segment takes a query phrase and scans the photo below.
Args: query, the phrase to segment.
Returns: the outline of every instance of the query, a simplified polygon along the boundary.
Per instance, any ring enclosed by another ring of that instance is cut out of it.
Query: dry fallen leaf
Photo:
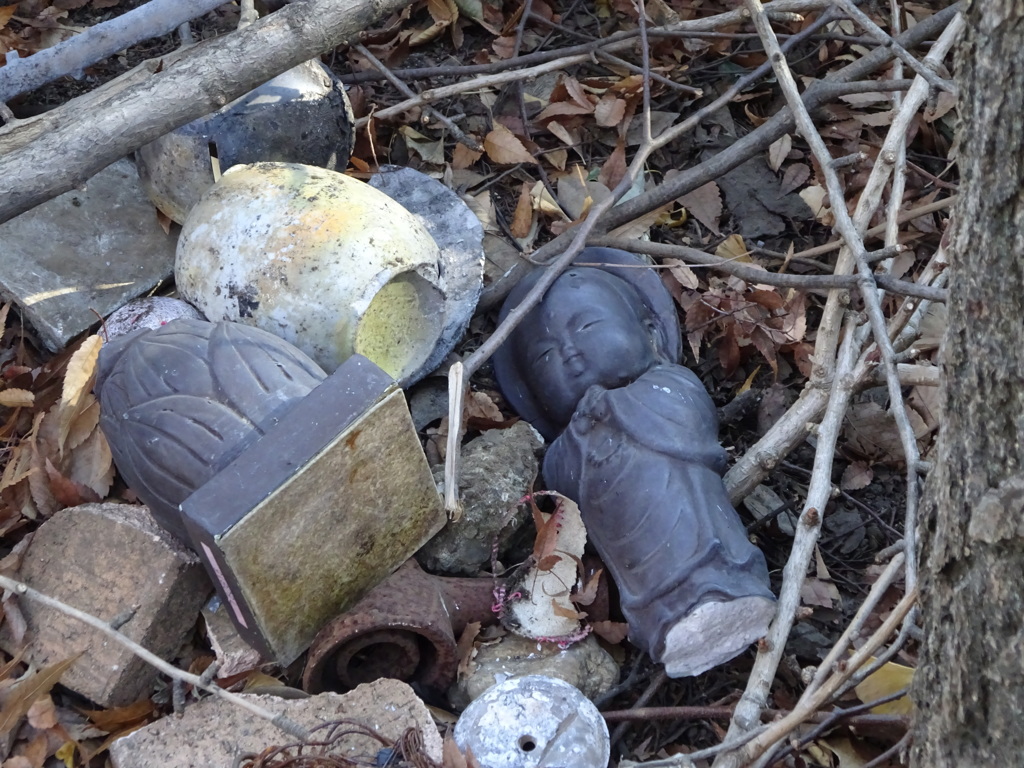
[[[108,709],[92,710],[81,710],[95,726],[108,733],[113,733],[137,725],[156,713],[156,706],[147,698],[125,706]]]
[[[867,463],[862,461],[854,461],[849,464],[844,471],[841,479],[840,486],[844,491],[859,490],[869,485],[873,478],[873,472]]]
[[[514,212],[512,221],[510,225],[510,232],[512,236],[518,239],[525,239],[529,235],[534,222],[534,212],[531,200],[529,183],[523,182],[521,186],[520,195]]]
[[[483,145],[486,153],[493,162],[503,165],[509,165],[519,163],[535,163],[536,161],[517,137],[503,125],[499,123],[495,123],[493,128],[484,139]]]
[[[468,168],[475,164],[477,160],[481,157],[483,153],[471,149],[460,142],[457,142],[453,150],[452,165],[453,170],[460,170]]]
[[[597,621],[590,624],[594,633],[595,634],[609,643],[614,645],[620,643],[625,640],[628,634],[628,624],[623,622],[603,621]]]
[[[888,662],[855,687],[856,694],[865,704],[893,694],[910,686],[914,674],[914,669],[892,662]],[[909,697],[904,695],[896,700],[872,707],[871,712],[877,714],[899,714],[906,715],[911,713],[912,705]]]
[[[732,234],[723,241],[716,249],[715,254],[721,258],[743,262],[750,262],[749,252],[742,237],[738,234]]]
[[[777,140],[771,144],[768,150],[768,163],[771,170],[777,172],[789,154],[792,148],[792,138],[789,134],[785,134]]]
[[[30,707],[27,713],[27,718],[30,725],[38,730],[47,730],[56,726],[58,722],[56,710],[53,700],[48,694],[36,700]]]
[[[11,20],[18,7],[17,3],[12,5],[0,6],[0,30]]]
[[[59,662],[42,667],[37,671],[28,673],[12,686],[0,691],[0,737],[12,731],[37,700],[47,695],[68,668],[78,659],[80,654]]]
[[[89,397],[95,376],[97,359],[103,341],[99,335],[93,335],[84,340],[71,357],[67,366],[59,408],[60,416],[60,425],[58,449],[61,453],[73,423],[80,413],[91,405],[93,401]]]
[[[683,286],[692,290],[698,289],[699,283],[699,279],[689,266],[680,260],[672,258],[664,259],[663,264],[670,267],[670,272],[675,279]]]
[[[681,197],[677,198],[677,202],[683,206],[691,216],[696,219],[715,235],[720,235],[719,223],[723,208],[721,195],[718,185],[713,182],[709,182]],[[666,179],[670,178],[669,174],[666,174]]]

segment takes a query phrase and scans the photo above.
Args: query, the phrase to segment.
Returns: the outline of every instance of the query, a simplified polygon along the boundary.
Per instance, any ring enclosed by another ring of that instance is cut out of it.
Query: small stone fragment
[[[176,298],[164,296],[152,296],[133,300],[111,314],[106,320],[103,326],[106,341],[144,328],[154,330],[176,319],[203,319],[202,314],[188,303]]]
[[[296,739],[269,723],[229,702],[213,698],[207,698],[187,707],[181,717],[166,717],[114,742],[109,751],[114,768],[191,768],[233,765],[237,755],[259,752],[269,747],[293,743]],[[418,730],[422,739],[421,753],[440,765],[442,758],[442,742],[427,708],[407,684],[394,680],[382,679],[360,686],[347,694],[325,693],[305,699],[290,700],[267,695],[243,695],[246,699],[278,714],[283,714],[307,729],[342,719],[354,720],[375,730],[387,739],[397,742],[409,728]],[[373,765],[383,745],[376,740],[362,735],[347,735],[335,746],[336,753],[361,765]]]
[[[155,211],[140,184],[134,163],[124,158],[92,177],[83,187],[57,197],[5,223],[0,224],[0,294],[13,299],[46,348],[55,352],[96,323],[97,315],[106,316],[127,301],[145,293],[170,276],[173,269],[176,233],[166,234],[159,225]]]
[[[618,680],[620,669],[610,654],[604,650],[593,634],[563,650],[554,643],[542,642],[514,635],[505,635],[498,643],[480,645],[471,664],[469,675],[455,683],[449,691],[449,701],[456,710],[464,709],[493,685],[510,678],[531,675],[542,675],[563,680],[576,688],[589,699],[594,700],[612,688]]]
[[[16,577],[35,589],[105,621],[128,618],[118,630],[162,658],[170,660],[194,626],[202,604],[213,589],[198,558],[155,522],[144,506],[108,503],[84,505],[59,511],[38,529]],[[28,625],[26,661],[40,665],[56,663],[81,653],[81,657],[63,676],[60,683],[106,708],[126,705],[148,695],[158,672],[118,643],[94,629],[55,610],[23,599],[19,605]],[[0,645],[8,652],[16,651],[7,624],[0,628]]]
[[[516,502],[531,490],[538,471],[536,453],[544,443],[539,434],[524,420],[506,429],[487,430],[463,448],[460,486],[463,514],[459,521],[451,521],[417,553],[417,559],[428,571],[441,573],[475,575],[483,565],[489,565],[495,535],[501,533],[501,543],[505,543],[529,516],[526,508],[515,510]],[[443,466],[435,469],[435,481],[443,479]]]
[[[228,609],[216,595],[203,607],[202,612],[209,640],[219,665],[217,673],[218,678],[225,678],[257,668],[262,662],[262,655],[241,637],[233,623]]]

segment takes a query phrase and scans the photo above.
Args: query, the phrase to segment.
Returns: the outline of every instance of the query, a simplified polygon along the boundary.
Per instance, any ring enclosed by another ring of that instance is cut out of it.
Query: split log
[[[175,128],[214,111],[262,83],[303,62],[341,45],[357,40],[360,34],[388,15],[404,8],[412,0],[300,0],[246,27],[219,38],[208,40],[162,59],[151,60],[94,91],[33,119],[15,122],[0,129],[0,224],[59,194],[75,188],[107,166]]]

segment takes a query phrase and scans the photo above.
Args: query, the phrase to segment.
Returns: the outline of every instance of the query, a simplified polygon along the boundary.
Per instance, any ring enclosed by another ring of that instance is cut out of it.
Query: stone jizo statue
[[[495,370],[505,396],[521,416],[532,422],[552,442],[543,465],[546,484],[579,503],[589,537],[615,579],[632,641],[662,663],[672,676],[696,675],[736,655],[765,633],[775,610],[764,556],[748,539],[741,520],[729,500],[722,480],[727,458],[717,439],[718,424],[715,406],[697,376],[679,364],[681,336],[673,302],[655,273],[630,253],[592,247],[583,251],[576,264],[596,263],[607,266],[574,266],[563,274],[495,356]],[[510,312],[537,278],[526,278],[508,298],[502,314]]]

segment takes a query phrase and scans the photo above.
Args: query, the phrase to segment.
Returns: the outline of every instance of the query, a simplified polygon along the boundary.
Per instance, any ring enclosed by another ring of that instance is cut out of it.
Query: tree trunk
[[[975,0],[967,11],[968,29],[958,65],[962,184],[951,243],[952,273],[943,366],[945,405],[936,463],[921,524],[921,598],[925,637],[913,693],[918,709],[912,764],[923,767],[1016,766],[1024,759],[1024,434],[1024,0]]]

